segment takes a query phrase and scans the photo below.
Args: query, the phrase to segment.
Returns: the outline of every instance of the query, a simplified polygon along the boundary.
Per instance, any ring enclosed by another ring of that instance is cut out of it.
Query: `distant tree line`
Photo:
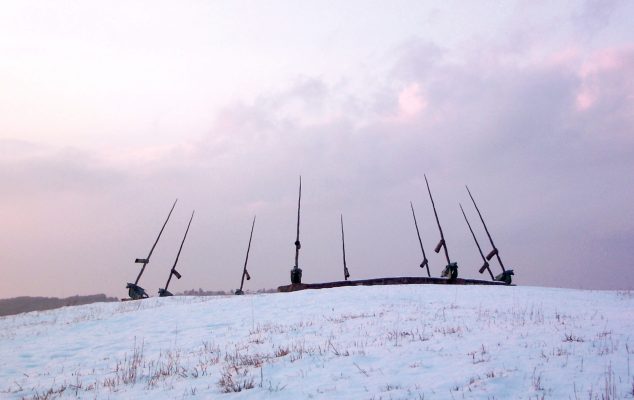
[[[24,296],[6,299],[0,299],[0,316],[13,315],[28,312],[49,310],[69,306],[83,305],[100,302],[115,302],[120,300],[115,297],[108,297],[104,294],[80,296],[78,295],[65,298],[47,297],[34,297]],[[204,290],[200,287],[198,290],[194,289],[184,291],[176,294],[178,296],[212,296],[233,295],[234,291],[210,290]],[[259,289],[255,291],[246,291],[247,294],[252,293],[256,294],[277,292],[275,289]]]
[[[69,306],[88,304],[99,302],[114,302],[119,300],[114,297],[108,297],[104,294],[96,294],[98,295],[74,296],[65,298],[45,297],[31,297],[27,296],[5,299],[0,299],[0,316],[12,315],[27,312],[49,310]]]

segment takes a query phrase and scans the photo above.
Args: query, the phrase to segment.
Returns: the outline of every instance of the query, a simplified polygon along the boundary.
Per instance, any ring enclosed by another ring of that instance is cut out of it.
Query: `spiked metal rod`
[[[299,252],[301,245],[299,238],[300,230],[300,222],[301,200],[301,187],[302,189],[301,174],[299,180],[299,194],[298,198],[297,219],[297,232],[295,244],[296,251],[295,256],[295,263],[293,268],[291,271],[291,283],[301,283],[302,271],[299,267],[298,262]]]
[[[181,243],[175,260],[171,270],[167,281],[164,289],[159,289],[159,297],[169,296],[173,295],[168,291],[168,287],[172,277],[176,275],[177,279],[181,279],[181,275],[176,269],[176,267],[185,241],[192,221],[194,216],[195,211],[194,209],[191,216],[185,233]]]
[[[149,262],[152,254],[160,238],[176,204],[179,199],[176,199],[159,233],[146,259],[136,259],[134,263],[143,263],[142,268],[136,279],[134,284],[137,285],[146,266]]]
[[[491,271],[489,264],[484,255],[478,242],[474,232],[465,213],[463,208],[461,204],[459,203],[460,208],[467,224],[475,242],[479,252],[483,260],[483,265],[479,270],[480,273],[483,273],[485,269],[486,270],[488,271],[490,275],[492,280],[496,280],[492,272]]]
[[[494,243],[482,216],[482,215],[467,185],[465,186],[483,225],[486,233],[493,248],[491,252],[486,255],[486,259],[490,261],[494,256],[496,256],[502,270],[502,274],[498,275],[494,280],[500,280],[505,282],[509,284],[511,283],[511,275],[515,275],[511,269],[507,271],[502,261],[497,248]]]
[[[243,275],[242,273],[240,288],[236,290],[235,294],[238,295],[244,294],[243,290],[243,286],[245,278],[245,276],[248,281],[251,278],[247,270],[247,266],[250,249],[256,216],[254,216],[249,240],[243,270]]]
[[[499,254],[498,250],[495,245],[490,234],[479,209],[467,185],[466,188],[471,199],[482,222],[493,249],[486,257],[487,260],[489,260],[495,256],[496,256],[504,273],[505,268]]]
[[[435,205],[426,175],[424,175],[428,191],[437,223],[439,230],[441,238],[440,242],[437,245],[434,250],[438,254],[443,247],[446,258],[448,264],[443,271],[441,275],[446,276],[453,280],[453,279],[457,278],[458,273],[457,269],[458,267],[456,262],[452,263],[449,256],[447,247],[442,228],[440,224],[438,215],[436,210]]]
[[[422,242],[421,237],[417,223],[417,221],[412,202],[410,200],[410,204],[416,229],[419,242],[423,256],[423,260],[420,265],[421,268],[426,268],[428,276],[429,277],[431,277],[430,271],[424,248]]]
[[[426,184],[432,205],[435,217],[440,234],[441,238],[440,242],[438,244],[434,250],[438,254],[443,247],[446,258],[448,264],[451,263],[448,252],[441,225],[440,224],[438,215],[436,210],[434,201],[431,192],[427,178],[425,177]]]
[[[297,228],[295,246],[296,247],[295,262],[294,267],[298,269],[298,261],[299,251],[301,247],[300,240],[299,242],[300,228],[300,223],[301,201],[301,191],[302,185],[301,181],[301,177],[300,175],[299,186],[298,206],[297,213]]]
[[[150,260],[152,254],[160,238],[178,200],[177,198],[172,206],[164,223],[149,253],[147,257],[143,259],[136,258],[134,263],[142,263],[143,265],[134,283],[128,283],[126,287],[129,291],[130,298],[135,299],[143,298],[147,298],[148,296],[144,289],[137,285],[146,267]]]
[[[342,213],[340,218],[341,224],[342,245],[343,258],[344,278],[347,281],[350,276],[349,271],[347,267],[346,261],[345,242],[343,220]]]

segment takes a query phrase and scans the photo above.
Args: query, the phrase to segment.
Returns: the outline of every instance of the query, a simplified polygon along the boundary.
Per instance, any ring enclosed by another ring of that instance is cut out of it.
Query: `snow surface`
[[[120,303],[101,303],[0,318],[0,398],[106,398],[167,399],[179,398],[292,399],[320,398],[327,399],[603,399],[633,398],[634,386],[634,336],[634,292],[592,291],[528,287],[456,286],[439,285],[406,285],[400,286],[351,287],[287,293],[242,296],[157,298]]]

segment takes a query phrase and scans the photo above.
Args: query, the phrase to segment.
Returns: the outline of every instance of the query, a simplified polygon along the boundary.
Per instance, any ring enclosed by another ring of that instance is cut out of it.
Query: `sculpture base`
[[[489,281],[470,279],[465,279],[459,278],[453,279],[429,277],[393,277],[389,278],[378,278],[363,280],[339,281],[322,283],[308,284],[301,283],[282,286],[278,287],[278,292],[290,292],[308,289],[319,289],[350,286],[394,285],[421,284],[438,284],[461,285],[485,285],[508,286],[506,283],[497,281]]]

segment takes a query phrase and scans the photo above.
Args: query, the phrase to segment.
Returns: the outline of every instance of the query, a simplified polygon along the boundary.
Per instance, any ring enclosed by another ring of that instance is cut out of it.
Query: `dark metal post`
[[[149,297],[145,291],[142,287],[138,286],[138,283],[143,273],[158,242],[178,200],[177,198],[172,206],[164,223],[150,251],[148,255],[145,259],[141,259],[137,258],[134,263],[142,263],[143,265],[134,283],[127,283],[128,292],[131,299],[135,299],[145,298]]]
[[[484,263],[482,267],[481,267],[478,272],[482,274],[486,269],[488,271],[490,275],[492,280],[495,280],[493,273],[491,271],[489,264],[484,255],[478,242],[474,232],[469,222],[467,217],[461,204],[459,203],[460,208],[471,233],[478,249],[479,253],[480,254],[482,258]]]
[[[417,223],[417,221],[412,202],[410,200],[410,204],[417,233],[418,238],[423,256],[423,260],[420,265],[421,268],[426,268],[428,276],[429,277],[431,277],[430,271],[424,248],[422,242],[421,237]]]
[[[447,262],[447,265],[440,276],[446,277],[445,276],[452,280],[456,279],[458,275],[458,267],[457,263],[451,263],[446,243],[442,229],[431,192],[428,181],[425,174],[425,177],[426,184],[432,205],[437,223],[441,237],[440,241],[434,250],[438,254],[443,247]]]
[[[494,243],[478,207],[467,185],[466,188],[473,203],[482,222],[493,249],[488,255],[487,253],[486,259],[490,261],[494,256],[496,256],[502,270],[502,274],[498,275],[495,279],[510,284],[512,280],[513,270],[506,270],[504,265],[499,254],[499,252]]]
[[[245,276],[247,280],[250,280],[251,278],[247,270],[247,266],[250,249],[256,216],[254,216],[250,236],[243,269],[243,274],[242,274],[240,287],[235,293],[236,295],[240,295],[244,294],[243,290],[243,286],[245,278]]]
[[[291,284],[300,284],[302,277],[302,271],[299,267],[298,262],[299,252],[301,245],[299,238],[300,230],[300,221],[301,199],[301,177],[300,175],[299,184],[299,190],[297,218],[297,232],[295,244],[296,251],[295,256],[295,263],[293,268],[291,271]]]
[[[343,220],[342,213],[341,215],[341,220],[340,218],[341,224],[342,245],[343,257],[344,278],[347,281],[350,276],[349,271],[347,267],[346,261],[345,242]]]
[[[167,281],[164,289],[159,289],[158,293],[160,297],[171,296],[173,295],[168,291],[168,287],[172,277],[176,275],[177,279],[181,279],[181,275],[176,269],[177,264],[183,247],[185,241],[192,221],[194,216],[195,211],[194,209],[191,216],[183,238],[178,251],[176,258],[172,267]]]

